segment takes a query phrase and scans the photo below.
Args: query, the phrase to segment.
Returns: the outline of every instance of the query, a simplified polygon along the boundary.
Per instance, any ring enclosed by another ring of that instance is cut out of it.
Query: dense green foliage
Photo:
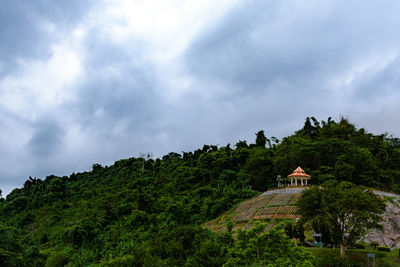
[[[205,145],[194,152],[170,153],[161,158],[133,158],[117,161],[111,166],[93,165],[91,171],[60,177],[50,175],[43,180],[30,177],[21,189],[15,189],[4,199],[0,198],[0,260],[2,266],[56,266],[65,262],[75,265],[103,264],[107,266],[157,265],[176,266],[220,266],[236,260],[244,262],[235,252],[241,245],[228,234],[214,234],[202,228],[201,224],[216,217],[241,201],[276,186],[276,175],[285,176],[301,165],[312,177],[311,183],[318,184],[330,179],[346,180],[358,184],[400,192],[400,140],[386,135],[374,135],[356,127],[344,119],[338,122],[331,120],[319,122],[312,118],[307,118],[304,127],[293,135],[285,138],[281,141],[273,137],[267,138],[263,131],[257,132],[255,143],[249,145],[244,141],[239,141],[233,148],[229,144],[223,147]],[[254,262],[276,261],[271,250],[264,258],[255,258]],[[281,241],[285,249],[292,250],[290,243]]]
[[[302,166],[304,170],[309,171],[312,177],[312,183],[316,184],[320,184],[330,179],[344,180],[352,182],[358,185],[370,186],[389,190],[399,192],[400,178],[400,140],[397,138],[389,137],[385,134],[375,135],[368,133],[364,128],[358,129],[343,118],[338,124],[329,118],[327,122],[319,122],[313,118],[307,118],[304,127],[293,135],[284,139],[277,147],[276,156],[276,171],[280,174],[290,173],[297,165]]]
[[[301,216],[303,222],[311,221],[314,229],[317,233],[322,233],[325,243],[340,245],[341,247],[355,243],[368,229],[376,228],[380,226],[381,216],[385,209],[385,203],[383,199],[376,195],[371,191],[361,186],[357,186],[349,182],[345,181],[340,182],[332,180],[326,182],[321,186],[313,186],[308,190],[303,191],[301,196],[297,203]],[[343,248],[340,252],[344,253]]]
[[[292,240],[284,236],[283,231],[274,228],[267,232],[263,232],[266,226],[258,222],[251,230],[245,230],[239,229],[233,246],[228,249],[229,258],[225,266],[251,266],[252,264],[262,266],[269,264],[272,266],[312,266],[310,259],[311,259],[310,255],[301,248],[295,246]]]

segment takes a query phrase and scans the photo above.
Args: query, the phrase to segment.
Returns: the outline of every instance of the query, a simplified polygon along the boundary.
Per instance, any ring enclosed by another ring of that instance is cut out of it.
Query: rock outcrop
[[[386,209],[382,217],[383,218],[382,222],[383,230],[374,229],[367,234],[361,240],[368,243],[374,241],[378,242],[381,246],[387,246],[393,248],[400,248],[400,195],[395,194],[391,193],[374,190],[374,193],[380,195],[385,199],[387,204]]]

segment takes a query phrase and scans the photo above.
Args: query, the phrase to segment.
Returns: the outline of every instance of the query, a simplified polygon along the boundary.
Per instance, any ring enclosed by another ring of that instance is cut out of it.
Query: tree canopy
[[[269,231],[265,231],[266,225],[258,222],[252,229],[248,230],[239,229],[234,244],[228,250],[229,258],[224,266],[249,266],[253,265],[258,266],[313,266],[310,261],[312,257],[300,247],[296,247],[294,243],[289,237],[284,234],[283,230],[278,228],[274,228]]]

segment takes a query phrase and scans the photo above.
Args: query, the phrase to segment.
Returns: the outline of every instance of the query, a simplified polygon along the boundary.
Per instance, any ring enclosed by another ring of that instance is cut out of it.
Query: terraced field
[[[301,192],[305,188],[295,188],[291,189],[284,189],[268,191],[256,197],[238,204],[238,206],[232,210],[227,212],[218,218],[205,224],[205,227],[216,232],[226,231],[226,221],[232,221],[234,225],[233,229],[241,228],[244,229],[250,229],[256,221],[267,221],[271,222],[270,227],[271,227],[276,223],[276,219],[295,219],[301,217],[296,213],[297,209],[296,204]]]

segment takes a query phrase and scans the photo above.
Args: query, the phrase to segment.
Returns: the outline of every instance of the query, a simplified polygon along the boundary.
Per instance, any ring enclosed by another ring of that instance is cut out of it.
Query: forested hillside
[[[180,266],[220,266],[225,263],[235,263],[235,248],[240,249],[230,233],[216,234],[202,228],[201,224],[216,217],[236,204],[276,185],[276,175],[286,176],[299,166],[312,176],[311,183],[318,184],[330,179],[345,180],[358,184],[396,192],[400,192],[400,140],[384,134],[374,135],[356,127],[345,119],[336,122],[330,119],[319,122],[314,118],[307,118],[303,128],[281,141],[273,137],[267,138],[263,131],[257,132],[254,144],[248,144],[244,141],[221,147],[206,145],[192,152],[170,153],[161,158],[153,159],[149,157],[119,160],[111,166],[93,165],[91,171],[60,177],[51,175],[43,179],[29,177],[22,188],[13,190],[7,197],[0,200],[0,261],[3,266],[56,266],[69,263],[74,266],[94,264],[104,264],[108,266],[120,266],[124,264]],[[307,260],[307,255],[288,244],[286,248],[292,250],[292,255],[303,255],[288,260]],[[274,231],[276,244],[289,242]]]

